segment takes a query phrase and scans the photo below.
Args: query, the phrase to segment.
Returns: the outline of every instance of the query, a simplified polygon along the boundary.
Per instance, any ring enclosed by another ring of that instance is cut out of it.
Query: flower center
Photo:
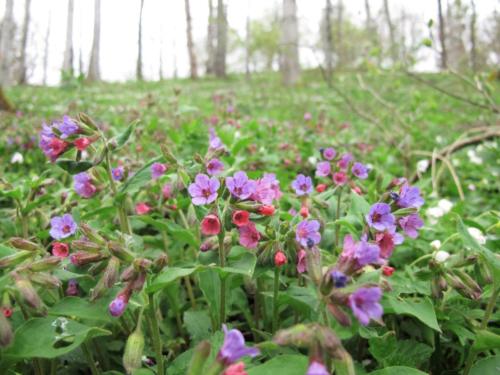
[[[206,198],[208,198],[211,194],[211,193],[210,189],[202,189],[202,195]]]
[[[381,215],[378,213],[374,213],[372,216],[372,221],[375,222],[379,222],[381,219]]]
[[[69,233],[71,231],[71,227],[68,225],[64,225],[62,229],[63,233]]]

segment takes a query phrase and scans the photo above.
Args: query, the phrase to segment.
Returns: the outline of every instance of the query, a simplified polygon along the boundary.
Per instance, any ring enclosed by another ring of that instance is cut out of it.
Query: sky
[[[185,77],[190,72],[186,44],[186,27],[184,5],[184,0],[145,0],[143,19],[143,48],[144,74],[146,79],[158,79],[160,68],[160,54],[162,58],[162,69],[164,77],[172,77],[176,65],[179,77]],[[101,73],[103,79],[109,81],[124,81],[134,79],[137,53],[138,23],[140,0],[101,0]],[[30,73],[29,82],[37,84],[42,82],[43,72],[43,54],[47,29],[50,24],[48,75],[48,84],[58,84],[64,51],[66,30],[67,0],[32,0],[30,32],[28,43],[28,58],[34,68]],[[75,67],[81,53],[85,71],[87,70],[92,38],[94,0],[75,0],[74,29]],[[229,26],[237,31],[240,36],[244,38],[246,17],[259,18],[272,11],[282,0],[226,0]],[[297,0],[300,34],[306,36],[300,43],[307,46],[313,44],[318,35],[321,13],[326,0]],[[414,15],[424,31],[429,18],[435,19],[437,10],[436,0],[390,0],[391,12],[394,17],[401,13],[402,9]],[[204,41],[207,29],[208,11],[208,0],[190,0],[193,23],[193,34],[201,65],[204,59]],[[355,22],[362,23],[364,19],[364,0],[343,0],[346,11]],[[496,9],[500,9],[500,0],[476,0],[479,25]],[[318,56],[310,48],[304,47],[299,50],[301,63],[303,67],[317,66]],[[435,70],[435,57],[432,51],[428,50],[422,52],[419,70]],[[14,0],[16,19],[21,26],[24,10],[24,0]],[[228,62],[229,70],[242,70],[242,60],[237,56],[233,56]],[[381,10],[382,0],[370,0],[372,14]],[[0,16],[4,15],[5,0],[0,0]]]

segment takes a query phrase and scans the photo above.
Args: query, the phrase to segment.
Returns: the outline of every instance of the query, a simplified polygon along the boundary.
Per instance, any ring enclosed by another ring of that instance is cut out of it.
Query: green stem
[[[337,205],[336,216],[336,220],[337,222],[340,218],[341,197],[342,195],[342,188],[339,188],[338,198]],[[339,244],[340,234],[340,225],[337,223],[335,226],[335,249],[337,249]]]
[[[226,279],[222,276],[220,280],[220,307],[219,328],[225,323],[225,319],[226,287]],[[219,235],[219,255],[220,267],[223,268],[225,267],[225,260],[224,237],[224,232],[223,229]]]
[[[272,330],[273,334],[277,331],[278,325],[278,299],[279,295],[280,277],[280,272],[281,268],[277,266],[275,266],[274,278],[273,299],[273,311]]]
[[[127,234],[131,234],[130,226],[126,212],[123,205],[123,201],[118,204],[118,211],[120,223],[121,231]],[[115,182],[112,175],[111,163],[109,155],[109,150],[106,150],[105,154],[106,156],[106,169],[111,188],[114,198],[117,194],[117,190]]]
[[[91,350],[88,343],[84,342],[82,346],[82,349],[84,353],[88,363],[90,367],[91,373],[93,375],[99,375],[100,373],[95,363],[95,361]]]
[[[185,276],[187,277],[184,277],[184,281],[186,288],[189,300],[193,309],[196,309],[197,305],[196,304],[196,300],[194,296],[193,287],[192,289],[191,281],[189,276]]]
[[[495,306],[500,292],[500,288],[495,289],[497,290],[493,290],[493,291],[488,302],[483,319],[481,323],[480,328],[482,330],[486,329],[490,318]],[[463,375],[468,375],[472,366],[477,355],[477,351],[471,347],[469,351],[468,356],[466,361],[466,365],[464,370]]]
[[[151,331],[157,366],[157,371],[158,375],[165,375],[165,368],[164,361],[162,344],[158,322],[156,316],[156,311],[154,299],[154,296],[148,295],[149,302],[149,306],[147,310],[149,326]]]
[[[426,254],[420,257],[414,261],[408,266],[411,267],[415,265],[421,261],[429,258],[432,258],[434,254],[430,253],[432,254]]]

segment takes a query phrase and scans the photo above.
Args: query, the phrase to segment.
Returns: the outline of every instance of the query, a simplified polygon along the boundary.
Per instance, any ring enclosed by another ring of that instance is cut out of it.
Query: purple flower
[[[336,151],[334,148],[330,147],[323,150],[323,156],[325,159],[330,161],[334,159],[336,155]]]
[[[307,254],[305,250],[304,249],[300,249],[297,254],[297,263],[296,268],[298,273],[303,273],[307,271]]]
[[[375,203],[371,208],[369,212],[366,216],[367,223],[373,228],[378,231],[383,231],[393,226],[395,221],[395,217],[391,213],[391,208],[388,204],[384,203]]]
[[[76,232],[77,228],[77,224],[75,223],[71,214],[64,214],[63,216],[53,217],[50,222],[51,224],[50,235],[55,239],[60,240],[68,237],[72,235]]]
[[[346,154],[343,154],[337,164],[338,167],[342,170],[347,170],[350,163],[353,159],[352,154],[348,153],[344,153]]]
[[[153,179],[157,179],[163,175],[166,171],[167,170],[167,166],[165,164],[154,162],[151,166],[151,176]]]
[[[52,126],[48,126],[44,123],[42,126],[42,130],[39,135],[40,137],[39,146],[46,156],[53,162],[67,149],[68,143],[56,137],[56,136],[53,132]]]
[[[264,176],[256,181],[256,185],[255,192],[251,195],[251,199],[258,202],[262,203],[266,205],[272,205],[273,201],[279,199],[282,195],[280,190],[279,181],[276,179],[275,174],[266,173]]]
[[[124,168],[121,166],[118,167],[113,169],[112,170],[112,176],[114,180],[119,181],[123,179],[124,175]]]
[[[247,178],[246,172],[240,171],[235,173],[233,177],[226,177],[226,185],[231,194],[236,197],[242,200],[249,198],[256,190],[256,182]]]
[[[92,183],[91,179],[88,173],[82,172],[74,175],[74,188],[77,194],[84,198],[89,198],[94,195],[96,191],[96,187]]]
[[[367,167],[361,163],[357,162],[355,162],[351,170],[354,175],[355,176],[363,180],[367,178],[368,177],[368,173],[369,171]]]
[[[411,208],[409,207],[417,208],[421,207],[424,203],[424,199],[420,195],[420,189],[417,187],[411,187],[406,182],[401,188],[399,196],[396,201],[398,206],[404,208]]]
[[[124,312],[128,304],[128,299],[127,301],[126,295],[121,294],[116,297],[109,305],[109,311],[112,316],[117,317],[121,316]]]
[[[244,356],[249,356],[254,357],[261,353],[260,352],[259,349],[245,346],[245,340],[242,333],[239,330],[235,329],[228,330],[226,325],[223,325],[223,328],[225,336],[223,344],[219,351],[217,355],[217,360],[221,362],[226,366],[234,363]]]
[[[325,365],[321,363],[316,361],[312,361],[309,366],[306,375],[330,375],[330,373],[325,366]]]
[[[216,150],[220,150],[224,148],[224,146],[221,140],[216,134],[214,129],[210,127],[209,132],[209,149],[214,151]]]
[[[380,249],[380,257],[387,259],[391,256],[395,246],[400,244],[404,242],[404,237],[400,234],[396,232],[396,227],[392,225],[392,227],[385,231],[376,233],[375,240],[378,245]]]
[[[221,173],[224,169],[224,164],[218,159],[214,158],[209,161],[208,162],[206,165],[207,173],[212,176]]]
[[[329,175],[331,171],[331,166],[329,162],[327,161],[322,161],[324,162],[319,162],[316,167],[316,177],[325,177]]]
[[[302,246],[306,246],[310,248],[318,244],[321,240],[321,236],[319,232],[320,226],[319,221],[315,220],[308,221],[304,220],[298,224],[296,231],[296,239]]]
[[[62,121],[58,122],[56,122],[56,126],[57,128],[61,133],[61,138],[64,139],[78,132],[79,128],[77,124],[68,116],[63,116],[63,117]]]
[[[342,288],[346,286],[347,284],[348,278],[343,272],[336,270],[334,270],[330,272],[331,279],[332,277],[333,284],[335,288]]]
[[[422,228],[424,223],[420,217],[417,213],[414,213],[407,216],[403,217],[399,219],[399,223],[401,227],[407,236],[411,238],[417,238],[418,236],[418,229]]]
[[[217,190],[219,189],[220,185],[219,181],[214,177],[210,178],[204,174],[198,174],[195,179],[195,182],[188,187],[188,191],[192,198],[192,203],[195,205],[201,205],[208,204],[214,201],[217,197]]]
[[[372,318],[373,319],[377,320],[381,318],[383,314],[383,309],[379,302],[383,293],[379,287],[364,288],[360,288],[349,296],[348,301],[350,307],[354,314],[361,324],[366,326]]]
[[[357,243],[354,252],[354,257],[359,267],[363,267],[368,264],[375,263],[378,261],[380,254],[380,249],[378,245],[367,242],[364,238],[361,241]]]
[[[311,178],[307,176],[307,177],[300,173],[292,183],[292,186],[295,190],[296,195],[300,196],[304,195],[309,194],[313,191],[312,182]]]

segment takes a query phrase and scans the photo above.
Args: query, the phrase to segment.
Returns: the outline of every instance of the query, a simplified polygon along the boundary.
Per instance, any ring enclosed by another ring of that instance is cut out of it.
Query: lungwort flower
[[[90,198],[94,195],[96,191],[96,187],[93,185],[89,174],[85,172],[82,172],[74,175],[74,187],[77,194],[84,198]]]
[[[239,243],[246,248],[251,249],[256,248],[261,237],[261,236],[253,222],[249,222],[248,224],[239,227]]]
[[[75,233],[77,229],[77,225],[73,219],[72,214],[65,214],[61,216],[53,217],[50,222],[51,224],[50,235],[54,238],[58,240],[69,237]]]
[[[407,216],[400,218],[398,222],[405,233],[408,237],[413,238],[417,238],[418,236],[418,231],[422,226],[423,228],[423,221],[417,213],[414,213]]]
[[[157,163],[153,163],[151,167],[151,175],[152,179],[157,179],[163,175],[166,171],[167,170],[167,166],[165,164],[159,163],[155,162]]]
[[[292,188],[294,189],[297,196],[301,196],[304,195],[309,194],[313,191],[313,187],[311,178],[307,176],[307,177],[300,173],[292,183]]]
[[[195,205],[203,205],[211,203],[217,198],[217,191],[220,186],[218,179],[214,177],[210,178],[204,174],[198,174],[195,179],[194,183],[190,184],[188,191],[192,198],[192,203]]]
[[[353,313],[362,325],[368,325],[371,320],[379,320],[383,314],[383,307],[379,304],[382,294],[380,287],[361,287],[349,296],[348,303]]]
[[[353,175],[362,180],[367,178],[368,177],[368,173],[369,171],[367,167],[361,163],[357,162],[355,162],[351,170],[353,174]]]
[[[369,212],[366,216],[366,218],[368,225],[378,231],[383,231],[389,229],[393,226],[395,222],[395,218],[391,212],[391,208],[388,204],[384,203],[375,203],[371,208]]]
[[[226,325],[223,325],[223,328],[225,336],[223,344],[217,355],[217,360],[228,366],[235,363],[240,359],[245,356],[255,357],[260,353],[259,349],[255,348],[247,347],[245,344],[245,340],[242,333],[239,330],[235,329],[228,330]]]
[[[226,186],[233,196],[239,199],[243,200],[248,198],[255,192],[256,188],[256,182],[247,178],[246,172],[240,171],[235,173],[233,177],[226,177]]]
[[[296,231],[296,239],[299,244],[305,247],[311,248],[315,245],[319,244],[321,240],[321,236],[319,232],[320,226],[319,221],[315,220],[307,221],[309,220],[304,220],[298,224]]]
[[[410,186],[406,183],[400,189],[399,196],[396,201],[398,206],[404,208],[411,208],[409,207],[417,208],[421,207],[424,203],[424,199],[420,196],[420,190],[418,187]]]

